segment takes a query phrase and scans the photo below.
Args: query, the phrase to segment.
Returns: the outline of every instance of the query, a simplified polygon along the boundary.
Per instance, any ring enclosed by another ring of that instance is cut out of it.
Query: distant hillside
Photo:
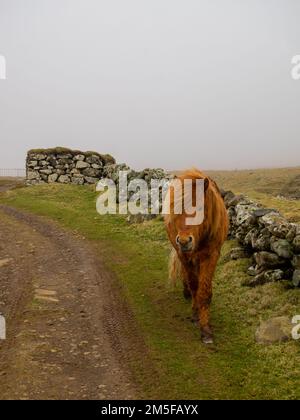
[[[282,190],[287,184],[291,182],[298,176],[300,177],[300,167],[295,168],[266,169],[248,170],[224,171],[207,171],[220,185],[223,189],[232,189],[238,193],[247,193],[250,191],[255,191],[259,193],[264,193],[276,196],[280,194]]]
[[[236,193],[243,193],[269,207],[276,208],[291,221],[300,223],[300,167],[296,168],[265,169],[251,170],[221,171],[206,171],[212,178],[216,180],[220,187],[226,190],[231,190]],[[286,200],[292,198],[298,198],[298,200],[290,201]]]
[[[288,199],[295,199],[299,200],[300,198],[300,175],[298,175],[295,177],[285,185],[282,189],[280,193],[280,196],[282,196]]]

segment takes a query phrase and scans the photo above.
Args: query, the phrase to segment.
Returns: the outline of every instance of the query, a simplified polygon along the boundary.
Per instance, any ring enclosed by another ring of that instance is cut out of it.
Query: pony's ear
[[[209,178],[205,178],[204,183],[204,191],[206,192],[209,186],[210,182],[209,183]]]

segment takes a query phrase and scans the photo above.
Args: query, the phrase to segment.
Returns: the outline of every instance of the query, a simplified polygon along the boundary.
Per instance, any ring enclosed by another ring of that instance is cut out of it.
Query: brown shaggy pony
[[[202,341],[207,344],[213,343],[213,336],[209,321],[209,312],[212,295],[212,282],[217,263],[220,255],[221,248],[228,235],[228,219],[225,206],[219,190],[215,182],[198,170],[192,168],[177,177],[181,183],[184,197],[184,180],[188,179],[192,180],[193,190],[193,198],[191,199],[194,206],[196,191],[196,179],[204,180],[204,220],[202,224],[196,225],[187,225],[186,222],[187,215],[183,210],[183,214],[175,214],[174,209],[176,205],[176,200],[174,194],[170,193],[170,214],[165,216],[165,222],[169,238],[173,246],[170,259],[170,278],[174,280],[178,273],[183,281],[185,298],[192,297],[192,305],[194,320],[200,323]]]

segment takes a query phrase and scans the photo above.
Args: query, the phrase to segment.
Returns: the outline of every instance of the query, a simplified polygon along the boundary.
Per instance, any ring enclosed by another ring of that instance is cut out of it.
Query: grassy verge
[[[149,357],[155,369],[155,377],[144,369],[143,354],[134,365],[137,380],[143,385],[144,398],[230,399],[291,399],[300,398],[300,343],[293,341],[263,348],[254,342],[254,333],[261,320],[274,316],[300,314],[300,291],[287,288],[285,284],[272,284],[252,289],[239,286],[244,278],[248,260],[226,262],[220,261],[215,280],[214,300],[212,307],[212,319],[216,336],[216,348],[208,348],[201,344],[199,333],[190,321],[190,305],[183,300],[180,286],[174,290],[167,284],[167,262],[169,247],[162,222],[155,221],[139,225],[128,225],[124,218],[117,216],[98,216],[95,210],[96,195],[91,189],[83,187],[55,185],[47,185],[20,189],[2,194],[0,201],[56,220],[65,227],[79,232],[95,243],[104,258],[108,269],[114,272],[132,309],[142,335],[149,349]],[[235,246],[234,242],[226,242],[223,253]]]

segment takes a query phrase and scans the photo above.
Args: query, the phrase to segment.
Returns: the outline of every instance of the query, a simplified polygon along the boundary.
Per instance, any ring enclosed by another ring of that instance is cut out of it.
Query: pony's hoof
[[[207,330],[202,330],[201,333],[202,342],[207,345],[209,345],[214,344],[213,335],[211,331]]]
[[[214,341],[212,337],[202,337],[202,342],[206,345],[213,345],[214,343]]]

